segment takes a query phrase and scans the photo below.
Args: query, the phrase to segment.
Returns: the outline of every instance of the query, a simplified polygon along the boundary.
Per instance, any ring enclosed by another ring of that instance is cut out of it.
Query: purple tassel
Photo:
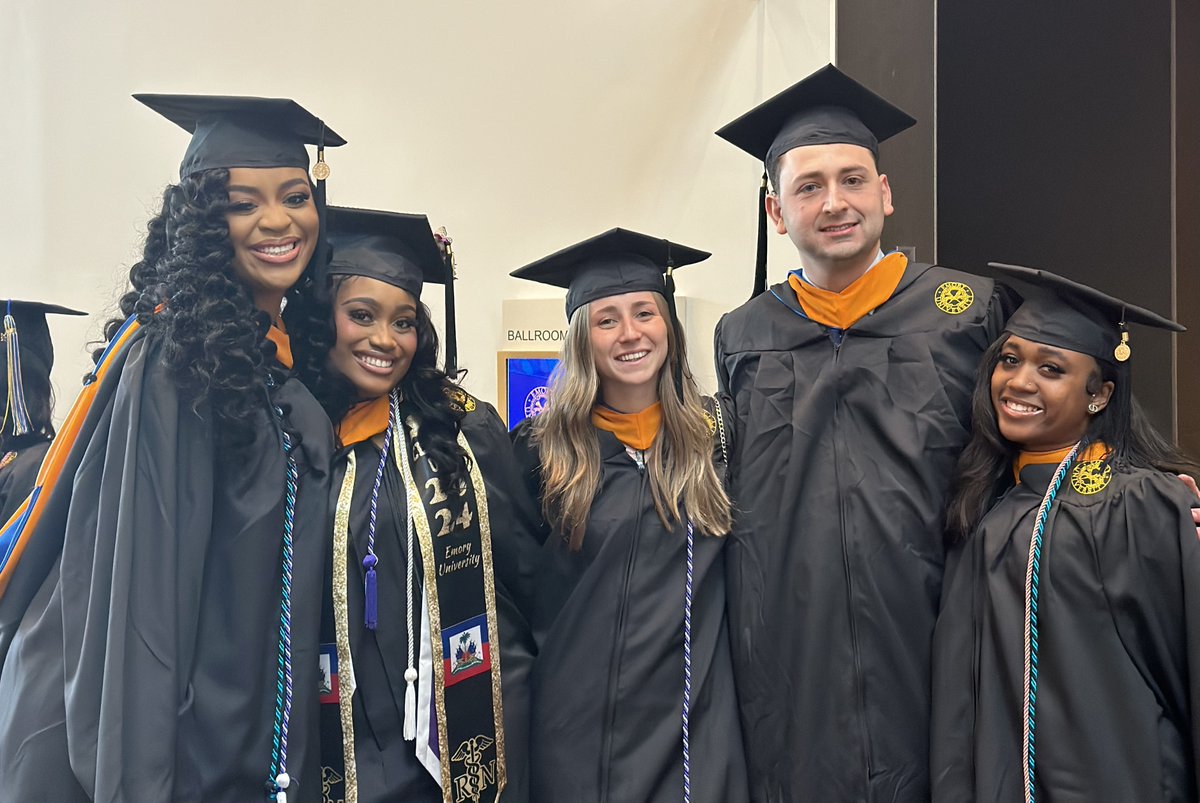
[[[363,561],[363,565],[366,570],[365,579],[365,626],[373,632],[377,626],[377,591],[375,566],[377,562],[376,555],[368,554]]]

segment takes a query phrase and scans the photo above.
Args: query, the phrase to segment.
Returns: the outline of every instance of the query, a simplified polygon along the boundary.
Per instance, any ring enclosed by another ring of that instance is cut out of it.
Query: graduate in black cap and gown
[[[4,367],[0,374],[6,401],[0,429],[0,523],[6,522],[33,488],[39,468],[55,432],[53,424],[53,395],[50,376],[55,357],[46,316],[50,314],[81,315],[85,313],[58,305],[39,302],[9,300],[2,303],[4,347],[0,354]],[[0,663],[4,654],[4,644],[0,644]]]
[[[519,549],[531,549],[536,513],[514,463],[507,430],[493,407],[465,392],[437,362],[439,339],[421,295],[423,283],[443,284],[453,293],[452,274],[425,216],[335,207],[329,209],[336,340],[328,365],[341,381],[325,401],[339,423],[333,482],[332,556],[322,644],[322,723],[324,790],[328,800],[419,802],[527,801],[528,679],[534,655],[529,629],[518,608],[514,586],[522,586]]]
[[[762,207],[777,232],[787,234],[798,251],[800,267],[765,291],[765,253],[761,254],[753,299],[723,317],[715,332],[718,382],[733,398],[737,447],[733,457],[735,520],[728,556],[730,629],[753,800],[773,803],[844,801],[916,801],[928,798],[929,653],[942,579],[944,503],[957,456],[969,437],[970,391],[980,356],[1001,330],[1009,305],[991,280],[907,260],[903,253],[881,251],[883,221],[893,210],[891,189],[878,164],[878,143],[914,125],[914,119],[829,65],[723,128],[718,134],[764,162],[772,188]]]
[[[332,340],[328,308],[317,297],[324,166],[320,148],[344,141],[290,99],[141,95],[139,100],[193,133],[176,184],[166,188],[161,212],[150,221],[142,260],[129,271],[132,288],[120,301],[124,316],[105,327],[108,344],[46,458],[46,468],[18,523],[0,534],[0,606],[27,606],[0,675],[0,801],[321,801],[317,702],[321,585],[324,567],[332,431],[324,411],[297,377],[322,366]],[[312,182],[306,143],[319,146]],[[22,576],[40,579],[30,600]]]
[[[533,678],[531,761],[533,799],[542,803],[604,803],[692,801],[731,803],[748,800],[725,613],[725,537],[730,525],[730,504],[722,484],[732,428],[714,399],[701,399],[688,368],[683,333],[674,310],[672,269],[704,260],[710,254],[626,230],[614,229],[515,271],[512,275],[567,289],[568,331],[545,409],[514,432],[517,455],[533,492],[540,496],[545,520],[533,622],[538,651]]]
[[[1200,714],[1200,547],[1190,509],[1198,501],[1174,475],[1199,469],[1151,427],[1131,394],[1129,361],[1135,350],[1125,326],[1133,322],[1182,332],[1179,324],[1046,271],[992,264],[1027,297],[985,356],[975,388],[973,436],[962,456],[948,517],[955,544],[947,559],[945,586],[934,642],[932,774],[934,801],[1194,801],[1200,793]]]
[[[54,304],[9,300],[5,305],[2,358],[4,362],[5,408],[0,436],[0,526],[10,520],[20,510],[35,486],[41,465],[55,434],[53,423],[53,394],[51,380],[54,352],[46,316],[50,314],[81,315],[85,313]],[[42,577],[24,572],[16,581],[22,588],[12,591],[13,602],[6,604],[0,601],[0,667],[25,609],[23,604],[17,605],[14,599],[28,600],[41,584]],[[0,540],[0,567],[7,551],[4,540]]]

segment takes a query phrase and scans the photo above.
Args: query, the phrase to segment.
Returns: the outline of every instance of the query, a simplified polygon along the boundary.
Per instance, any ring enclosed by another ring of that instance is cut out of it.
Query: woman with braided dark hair
[[[321,800],[317,739],[318,644],[332,435],[327,416],[299,378],[314,376],[332,341],[327,302],[321,300],[323,189],[309,178],[306,143],[318,145],[317,179],[327,174],[320,148],[343,141],[291,100],[141,95],[138,99],[194,133],[177,184],[166,189],[160,214],[150,223],[143,258],[130,272],[132,288],[120,301],[124,319],[109,321],[104,348],[43,469],[43,484],[27,502],[21,526],[6,530],[0,543],[0,607],[26,606],[0,674],[0,799],[72,801],[207,800]]]

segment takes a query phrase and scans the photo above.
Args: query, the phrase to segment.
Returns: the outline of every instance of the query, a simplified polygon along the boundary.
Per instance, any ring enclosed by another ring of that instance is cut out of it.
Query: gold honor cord
[[[498,623],[489,514],[486,489],[475,456],[467,439],[460,429],[458,441],[468,456],[469,475],[475,494],[482,552],[485,590],[485,603],[490,642],[490,652],[492,664],[491,677],[494,722],[496,737],[496,803],[498,803],[506,786],[505,729],[504,731],[501,679],[500,630]]]
[[[340,687],[338,704],[341,723],[344,761],[345,796],[344,803],[357,803],[357,784],[352,700],[356,685],[349,639],[347,584],[348,525],[356,473],[356,461],[354,451],[348,452],[346,473],[338,497],[335,514],[333,553],[333,598]]]
[[[453,788],[447,756],[448,746],[447,726],[444,703],[444,657],[442,649],[440,610],[434,569],[435,563],[431,534],[424,504],[413,477],[410,463],[412,456],[409,450],[406,429],[410,427],[416,430],[418,426],[413,417],[409,416],[404,419],[404,426],[393,427],[393,456],[402,476],[406,491],[406,502],[409,506],[421,550],[427,607],[429,616],[434,677],[434,692],[435,714],[438,725],[438,745],[441,774],[440,784],[444,798],[451,793]]]

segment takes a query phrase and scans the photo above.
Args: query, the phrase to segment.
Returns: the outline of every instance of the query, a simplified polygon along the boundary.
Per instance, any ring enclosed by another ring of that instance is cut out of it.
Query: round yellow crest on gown
[[[1112,476],[1112,467],[1102,460],[1080,462],[1076,465],[1071,474],[1071,485],[1076,492],[1082,495],[1092,495],[1101,491],[1110,483]]]
[[[936,289],[934,301],[938,309],[948,314],[955,315],[961,314],[972,306],[974,299],[974,292],[969,286],[961,282],[944,282]]]
[[[707,410],[703,410],[702,412],[711,436],[716,431],[717,423],[714,417]]]

